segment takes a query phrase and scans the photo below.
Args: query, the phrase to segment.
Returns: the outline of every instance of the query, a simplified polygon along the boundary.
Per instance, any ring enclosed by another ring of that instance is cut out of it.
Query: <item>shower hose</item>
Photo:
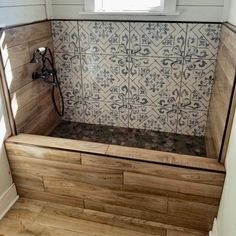
[[[64,100],[62,92],[60,85],[60,83],[58,79],[57,72],[55,68],[54,63],[52,51],[48,48],[46,48],[46,50],[43,56],[43,68],[46,68],[46,63],[47,61],[50,65],[52,70],[52,75],[53,79],[51,83],[53,84],[52,91],[52,100],[56,111],[59,116],[63,116],[64,114]],[[60,98],[60,109],[56,101],[56,88],[58,89]],[[46,57],[47,52],[49,52],[50,58]]]

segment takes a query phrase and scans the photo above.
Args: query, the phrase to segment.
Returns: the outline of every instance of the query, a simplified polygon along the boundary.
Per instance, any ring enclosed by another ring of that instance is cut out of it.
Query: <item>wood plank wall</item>
[[[202,21],[221,22],[223,17],[224,9],[224,0],[177,0],[177,12],[179,12],[179,15],[173,16],[151,16],[153,17],[145,16],[147,18],[151,19],[155,21],[159,20],[166,21]],[[54,19],[71,19],[86,18],[86,15],[78,14],[84,11],[84,5],[85,0],[52,0],[52,4]],[[134,16],[136,17],[130,17],[130,20],[143,20],[145,17]],[[113,14],[108,16],[108,20],[112,18],[114,19],[117,17]],[[102,15],[100,19],[104,19],[106,16]],[[123,20],[128,18],[127,16],[123,16]],[[89,18],[93,17],[91,14],[87,17]],[[97,18],[100,16],[94,16]]]
[[[58,124],[59,119],[52,104],[51,95],[51,86],[43,81],[41,80],[32,81],[32,73],[38,69],[40,65],[30,63],[33,53],[38,47],[50,47],[52,50],[51,23],[49,22],[41,22],[33,24],[7,29],[2,33],[1,44],[1,51],[5,78],[9,92],[12,112],[14,119],[17,133],[21,133],[48,134],[55,125]]]
[[[224,171],[203,170],[166,165],[127,158],[122,158],[119,151],[115,154],[117,147],[113,145],[101,144],[70,140],[46,137],[48,142],[53,143],[53,148],[44,146],[40,136],[26,135],[22,135],[7,139],[6,146],[14,179],[19,193],[24,197],[42,200],[90,209],[113,214],[131,217],[207,232],[211,229],[213,220],[216,216],[225,175]],[[184,158],[187,163],[187,156],[175,154],[176,159]],[[158,158],[165,158],[165,153],[156,152]],[[33,141],[26,144],[27,137]],[[138,158],[138,149],[134,155]],[[66,150],[74,146],[74,150]],[[105,154],[112,153],[113,157]],[[32,145],[37,140],[38,144]],[[60,149],[54,146],[60,145]],[[155,150],[152,154],[154,159]],[[95,154],[97,149],[99,154]]]
[[[224,141],[224,148],[222,154],[222,161],[223,163],[226,154],[228,142],[232,124],[232,114],[227,125],[227,117],[229,109],[234,111],[236,99],[235,98],[231,108],[229,108],[231,98],[234,86],[236,71],[236,33],[226,25],[223,25],[222,29],[220,46],[217,60],[214,85],[209,108],[209,113],[207,125],[206,139],[207,153],[208,157],[219,158],[220,153],[222,146],[222,142]],[[224,132],[227,132],[226,137],[223,141],[224,136]]]

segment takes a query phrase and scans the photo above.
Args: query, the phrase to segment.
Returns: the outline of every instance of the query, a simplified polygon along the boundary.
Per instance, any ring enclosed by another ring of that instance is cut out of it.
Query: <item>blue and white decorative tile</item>
[[[184,51],[186,36],[186,32],[187,24],[181,23],[159,23],[146,22],[142,23],[130,23],[130,52],[132,55],[147,56],[175,57],[183,56]]]
[[[113,126],[124,127],[128,127],[128,110],[127,105],[123,105],[122,103],[116,102],[103,102],[97,101],[99,102],[93,101],[89,101],[85,100],[84,107],[85,123],[97,124],[104,125]]]
[[[130,106],[129,115],[129,127],[132,128],[145,129],[163,132],[176,132],[177,118],[177,110],[175,109],[168,109],[160,107],[148,106],[138,106],[132,105]]]
[[[177,133],[181,134],[197,136],[204,136],[206,131],[207,117],[207,111],[186,110],[183,109],[178,111],[178,116]]]
[[[221,25],[219,24],[201,24],[195,23],[197,24],[188,24],[186,50],[185,55],[191,57],[191,58],[208,59],[216,59],[220,37]]]
[[[77,22],[75,21],[52,21],[52,32],[54,48],[55,52],[74,53],[78,53],[79,51],[79,39]]]
[[[55,60],[58,76],[61,86],[64,99],[65,110],[65,114],[63,119],[73,121],[82,122],[84,121],[83,114],[83,95],[81,75],[80,62],[80,55],[75,55],[71,53],[55,53]]]
[[[66,89],[70,85],[77,89],[82,88],[81,81],[82,83],[81,76],[80,58],[80,54],[66,53],[56,53],[54,55],[55,57],[55,61],[58,77],[60,81],[62,88]]]
[[[79,95],[77,90],[65,90],[67,91],[63,91],[63,95],[65,107],[65,112],[63,118],[64,120],[76,122],[80,122],[84,123],[84,119],[83,98],[80,96]]]
[[[179,100],[180,88],[180,84],[182,76],[182,61],[177,59],[169,58],[138,57],[130,57],[130,73],[129,92],[130,90],[129,99],[131,104],[142,105],[147,105],[167,107],[171,107],[176,106]]]
[[[123,56],[113,55],[104,55],[82,54],[82,75],[84,91],[84,97],[89,100],[98,101],[119,101],[121,102],[128,99],[128,87],[129,71],[127,57]]]
[[[82,54],[83,53],[107,54],[116,54],[123,55],[127,54],[129,47],[129,23],[123,22],[91,21],[80,21],[79,23],[80,45]]]
[[[216,56],[219,42],[220,24],[215,24],[153,23],[102,22],[86,21],[77,22],[71,21],[53,21],[53,36],[55,51],[55,58],[58,74],[60,80],[65,101],[65,115],[64,119],[74,121],[125,127],[130,127],[170,132],[194,135],[204,135],[210,97],[212,88]]]
[[[183,68],[183,75],[181,89],[180,101],[180,105],[181,109],[202,110],[207,110],[208,108],[211,95],[212,88],[214,81],[215,60],[197,60],[196,59],[186,62]]]

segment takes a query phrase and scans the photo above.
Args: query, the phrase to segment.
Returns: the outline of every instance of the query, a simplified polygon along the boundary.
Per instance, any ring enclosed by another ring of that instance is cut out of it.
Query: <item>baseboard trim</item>
[[[5,215],[18,199],[19,197],[16,190],[15,184],[12,184],[0,197],[0,221]]]
[[[218,236],[217,224],[217,220],[215,217],[213,226],[212,231],[209,232],[209,236]]]

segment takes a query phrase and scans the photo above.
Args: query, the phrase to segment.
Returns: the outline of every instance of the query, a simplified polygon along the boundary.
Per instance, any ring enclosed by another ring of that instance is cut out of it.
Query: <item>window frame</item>
[[[95,11],[95,0],[84,0],[85,2],[85,12],[83,12],[83,14],[87,14],[104,15],[111,15],[111,14],[123,16],[131,15],[129,16],[142,15],[178,15],[178,13],[176,11],[176,7],[177,3],[175,2],[178,0],[161,0],[165,2],[163,2],[163,10],[161,11],[153,11],[155,10],[149,11],[109,11],[111,12],[105,11]],[[118,0],[117,0],[115,1],[120,1]]]

